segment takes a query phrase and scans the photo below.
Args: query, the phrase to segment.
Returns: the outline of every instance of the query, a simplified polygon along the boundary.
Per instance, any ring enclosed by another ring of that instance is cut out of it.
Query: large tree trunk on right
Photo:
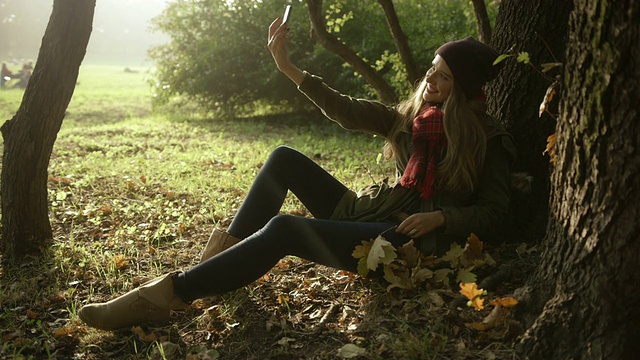
[[[569,22],[571,27],[563,79],[564,87],[557,133],[558,161],[552,176],[552,198],[547,241],[541,264],[532,283],[531,295],[543,301],[544,308],[522,339],[519,349],[526,359],[637,359],[640,353],[640,307],[638,303],[640,296],[640,192],[640,111],[640,2],[632,0],[576,0],[576,8]]]
[[[530,67],[511,59],[506,59],[501,75],[487,88],[489,112],[501,120],[514,137],[518,153],[518,157],[515,170],[529,173],[534,178],[532,191],[529,195],[514,192],[512,216],[514,217],[513,227],[522,233],[509,235],[509,240],[521,241],[519,236],[524,234],[537,239],[543,238],[547,217],[549,186],[549,159],[543,156],[548,135],[554,132],[555,120],[548,115],[538,116],[539,106],[550,82]],[[564,55],[569,15],[573,5],[571,0],[536,0],[532,1],[510,0],[502,0],[493,33],[491,45],[500,53],[505,53],[515,44],[515,50],[529,52],[532,63],[537,66],[543,63],[561,61]]]
[[[51,153],[66,110],[74,91],[80,65],[84,57],[91,32],[95,5],[95,0],[55,0],[51,17],[42,41],[41,47],[33,74],[25,91],[22,102],[15,116],[4,123],[1,129],[4,140],[3,162],[1,175],[2,231],[1,247],[5,260],[20,259],[29,254],[40,254],[46,241],[53,236],[48,216],[47,181],[47,170]]]

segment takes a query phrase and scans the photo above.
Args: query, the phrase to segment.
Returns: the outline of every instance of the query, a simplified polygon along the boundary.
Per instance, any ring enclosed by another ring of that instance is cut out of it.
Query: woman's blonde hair
[[[461,89],[457,87],[454,79],[451,93],[442,108],[444,116],[444,126],[447,143],[446,155],[437,168],[436,181],[441,188],[451,191],[474,190],[477,184],[479,175],[485,159],[487,141],[484,120],[486,109],[485,101],[473,99],[469,102]],[[389,158],[393,157],[398,160],[399,155],[407,152],[407,142],[401,141],[403,133],[411,133],[413,121],[424,104],[422,96],[427,83],[425,77],[419,84],[409,98],[396,106],[399,114],[395,125],[388,137],[385,146],[385,155]]]

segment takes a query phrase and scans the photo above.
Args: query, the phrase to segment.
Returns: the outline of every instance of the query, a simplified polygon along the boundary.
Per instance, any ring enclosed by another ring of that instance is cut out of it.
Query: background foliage
[[[266,105],[271,109],[298,109],[308,104],[276,69],[265,45],[268,26],[282,11],[285,1],[236,0],[231,2],[214,0],[173,0],[161,15],[154,19],[155,28],[166,33],[172,39],[168,44],[154,48],[150,54],[157,63],[157,72],[155,82],[156,100],[163,103],[179,98],[199,103],[209,109],[231,110],[254,114],[257,102],[264,111]],[[357,0],[324,1],[328,29],[382,73],[400,95],[411,89],[387,26],[383,11],[377,2]],[[443,42],[468,36],[476,36],[473,11],[470,2],[463,0],[438,0],[427,3],[420,0],[399,0],[394,2],[402,26],[421,71],[427,71],[434,51]],[[292,60],[302,68],[323,76],[328,83],[346,93],[356,96],[375,97],[373,90],[339,58],[310,40],[310,28],[305,1],[293,1],[289,50]],[[487,4],[492,18],[497,11],[498,2],[494,1]]]

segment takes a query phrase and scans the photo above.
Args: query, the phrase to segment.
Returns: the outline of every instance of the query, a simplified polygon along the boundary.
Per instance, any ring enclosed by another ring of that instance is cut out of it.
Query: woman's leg
[[[168,319],[170,310],[185,307],[185,302],[230,291],[251,283],[267,272],[285,255],[294,255],[336,268],[356,272],[358,262],[351,255],[354,249],[362,240],[371,239],[384,232],[387,239],[396,246],[406,243],[410,238],[393,232],[393,224],[383,223],[343,222],[283,215],[279,215],[271,219],[266,226],[243,241],[185,272],[176,274],[167,274],[121,296],[108,302],[91,304],[82,307],[78,313],[81,319],[90,326],[107,330],[113,330],[123,328],[146,321],[164,321]],[[370,276],[380,276],[382,271],[377,271]]]
[[[275,149],[262,167],[244,201],[227,231],[232,236],[243,239],[249,236],[260,229],[272,218],[277,215],[289,190],[299,199],[316,218],[327,219],[333,212],[338,202],[348,190],[347,188],[312,160],[292,148],[282,146]]]
[[[174,292],[181,298],[186,301],[224,293],[252,283],[266,273],[282,258],[287,255],[294,255],[324,265],[353,272],[357,272],[357,260],[351,255],[356,246],[363,240],[373,239],[395,225],[384,222],[373,223],[357,222],[347,222],[308,218],[286,215],[278,215],[270,220],[266,226],[243,241],[197,266],[174,277]],[[391,230],[385,233],[385,237],[396,246],[406,243],[410,239]]]

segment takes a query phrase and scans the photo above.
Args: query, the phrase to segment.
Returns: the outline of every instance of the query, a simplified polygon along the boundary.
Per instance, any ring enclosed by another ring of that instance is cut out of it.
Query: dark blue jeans
[[[345,186],[309,158],[289,147],[278,147],[271,155],[260,171],[228,230],[231,235],[244,240],[229,249],[186,271],[174,276],[174,290],[178,296],[187,301],[224,293],[252,283],[270,270],[279,260],[288,255],[292,255],[324,265],[353,272],[357,272],[357,260],[351,256],[354,249],[363,240],[373,239],[396,224],[389,222],[377,222],[371,223],[328,220],[339,201],[348,190]],[[292,192],[310,211],[314,218],[278,214],[288,191]],[[408,237],[387,230],[385,237],[397,246],[409,241]]]

